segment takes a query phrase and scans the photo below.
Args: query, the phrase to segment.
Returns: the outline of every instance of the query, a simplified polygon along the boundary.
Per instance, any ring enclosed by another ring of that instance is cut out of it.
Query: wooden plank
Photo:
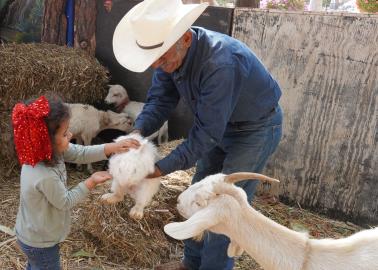
[[[276,177],[282,181],[279,192],[282,198],[291,201],[298,201],[301,205],[331,213],[337,216],[347,216],[360,223],[369,222],[378,223],[378,124],[378,15],[308,13],[302,12],[270,12],[258,10],[236,9],[234,15],[233,36],[249,45],[252,50],[259,56],[281,85],[283,92],[281,103],[285,113],[284,134],[278,150],[267,167],[267,173]]]

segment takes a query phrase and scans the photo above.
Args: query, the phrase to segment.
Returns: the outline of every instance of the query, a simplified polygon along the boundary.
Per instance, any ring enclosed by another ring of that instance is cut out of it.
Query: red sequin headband
[[[43,96],[42,96],[29,105],[21,103],[16,104],[12,113],[12,119],[14,135],[14,139],[16,150],[20,164],[27,164],[34,167],[37,163],[43,160],[51,160],[52,156],[52,147],[47,126],[44,119],[48,114],[50,110],[48,100]]]

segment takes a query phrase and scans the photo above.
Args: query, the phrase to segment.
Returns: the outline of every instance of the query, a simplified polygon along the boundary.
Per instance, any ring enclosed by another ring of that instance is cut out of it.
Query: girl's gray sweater
[[[107,158],[104,152],[104,145],[85,146],[70,144],[69,149],[64,153],[63,157],[55,167],[48,167],[42,162],[38,163],[35,167],[28,165],[23,165],[20,178],[21,185],[20,192],[20,201],[15,228],[18,239],[25,244],[30,246],[43,248],[53,246],[65,239],[69,233],[71,224],[70,209],[87,196],[89,191],[83,181],[69,191],[67,188],[67,174],[64,162],[81,163],[86,163],[99,161]]]

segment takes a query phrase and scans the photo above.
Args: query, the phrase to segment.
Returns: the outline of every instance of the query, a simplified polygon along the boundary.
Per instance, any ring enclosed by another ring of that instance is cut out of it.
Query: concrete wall
[[[299,202],[303,206],[317,209],[339,216],[347,216],[360,223],[369,222],[378,223],[378,75],[378,15],[341,14],[292,13],[242,9],[236,9],[234,15],[233,36],[249,45],[252,50],[258,55],[277,79],[283,90],[281,104],[285,112],[284,135],[278,150],[269,164],[266,171],[280,179],[279,193],[283,199]]]

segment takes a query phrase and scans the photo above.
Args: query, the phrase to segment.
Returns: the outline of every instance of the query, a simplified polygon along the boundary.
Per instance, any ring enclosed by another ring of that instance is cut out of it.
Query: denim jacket
[[[257,121],[266,115],[277,106],[281,93],[279,85],[252,51],[243,43],[229,36],[198,27],[191,27],[193,36],[191,45],[181,67],[173,73],[167,73],[160,69],[155,70],[152,81],[152,85],[147,94],[146,104],[142,112],[136,120],[135,128],[141,130],[144,136],[148,136],[154,132],[169,118],[170,114],[177,105],[180,97],[184,98],[194,115],[194,123],[189,133],[188,138],[167,156],[156,164],[165,175],[177,170],[190,168],[207,152],[217,145],[221,141],[228,123]]]

